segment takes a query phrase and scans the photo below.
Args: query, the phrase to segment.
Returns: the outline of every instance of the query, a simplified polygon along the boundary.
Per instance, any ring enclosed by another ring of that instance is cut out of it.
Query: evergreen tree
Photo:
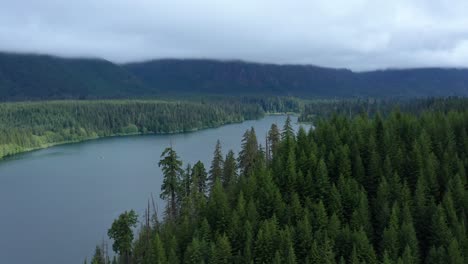
[[[284,125],[283,130],[281,136],[282,140],[284,141],[288,141],[288,139],[291,139],[294,135],[294,130],[291,123],[292,122],[290,116],[288,115]]]
[[[227,196],[218,178],[214,185],[209,198],[207,206],[207,217],[211,227],[214,231],[218,231],[222,232],[228,230],[228,227],[230,219],[230,211]]]
[[[209,178],[208,178],[210,185],[210,189],[213,188],[214,184],[217,180],[222,181],[224,161],[221,149],[221,144],[219,140],[218,139],[215,147],[214,154],[209,173]]]
[[[160,197],[163,199],[168,200],[168,205],[167,209],[166,214],[170,219],[175,219],[177,212],[177,196],[180,192],[180,175],[183,174],[183,170],[181,168],[182,162],[177,155],[174,149],[171,147],[165,149],[161,155],[161,159],[158,164],[162,169],[164,177],[163,182],[161,188],[161,192]]]
[[[268,151],[267,154],[270,159],[274,156],[278,149],[280,142],[280,132],[277,125],[274,123],[273,123],[268,133],[267,140]]]
[[[202,162],[196,163],[189,174],[175,173],[178,182],[175,189],[178,213],[174,217],[142,229],[134,244],[132,262],[139,263],[277,263],[459,263],[465,263],[468,244],[466,224],[467,200],[466,189],[466,147],[466,112],[430,112],[414,115],[397,112],[372,119],[363,115],[350,119],[338,116],[316,122],[316,127],[307,134],[301,129],[295,137],[289,120],[279,141],[274,154],[266,163],[262,147],[258,146],[254,130],[250,128],[244,136],[239,161],[240,175],[236,176],[236,162],[231,151],[225,156],[223,171],[206,198],[205,186],[206,173]],[[146,249],[148,230],[152,237],[151,250]],[[190,181],[190,190],[177,189],[187,186]]]
[[[108,237],[114,240],[112,247],[115,252],[123,256],[125,263],[130,263],[131,248],[132,250],[133,233],[132,228],[136,227],[137,219],[137,215],[132,209],[131,211],[122,213],[119,218],[114,221],[111,227],[108,231]]]
[[[328,199],[330,192],[330,184],[329,180],[327,167],[325,161],[321,158],[317,166],[317,170],[315,174],[314,191],[314,196],[317,201],[320,200],[324,200],[328,201]]]
[[[200,240],[196,237],[194,237],[191,242],[188,246],[184,255],[184,263],[189,264],[193,264],[204,263],[205,259],[204,260],[204,255],[202,251],[202,246]]]
[[[242,175],[248,176],[251,171],[255,165],[256,161],[258,158],[258,147],[257,138],[253,126],[251,129],[246,131],[243,136],[241,150],[238,158],[239,162],[238,164]]]
[[[232,259],[231,250],[231,246],[229,241],[226,235],[222,235],[217,238],[212,258],[211,259],[210,263],[222,264],[226,264],[231,263],[231,257]]]
[[[237,180],[237,164],[234,153],[231,149],[226,156],[226,157],[224,161],[224,168],[222,180],[222,184],[224,188],[226,188],[235,184]]]
[[[207,173],[203,163],[199,161],[193,166],[192,171],[191,179],[192,181],[192,192],[197,192],[203,194],[205,194],[207,190],[206,189]]]
[[[159,264],[164,264],[168,263],[166,258],[166,254],[163,243],[162,242],[160,238],[159,234],[156,234],[153,239],[152,244],[153,244],[154,258],[152,262],[150,263]]]
[[[100,247],[98,246],[96,246],[95,252],[93,257],[91,261],[91,264],[106,264],[106,255],[105,257]]]

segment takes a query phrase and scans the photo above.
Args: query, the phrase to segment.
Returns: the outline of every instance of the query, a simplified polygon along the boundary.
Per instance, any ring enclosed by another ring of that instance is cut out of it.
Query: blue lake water
[[[152,135],[106,138],[74,144],[63,145],[18,155],[0,162],[0,263],[82,263],[86,257],[90,258],[96,245],[107,238],[107,230],[118,215],[126,210],[133,209],[142,216],[152,192],[159,208],[164,208],[164,203],[159,197],[162,174],[157,164],[161,153],[171,143],[185,164],[194,163],[200,160],[209,168],[217,138],[221,141],[224,156],[230,148],[238,154],[242,134],[251,127],[255,128],[259,143],[264,144],[266,134],[272,123],[276,123],[282,128],[287,116],[268,116],[262,119],[188,133],[165,135]],[[299,127],[296,117],[292,117],[295,129]]]

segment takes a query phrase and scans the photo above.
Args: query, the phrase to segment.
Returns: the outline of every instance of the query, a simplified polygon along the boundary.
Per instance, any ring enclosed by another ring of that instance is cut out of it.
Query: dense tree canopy
[[[150,101],[61,101],[22,103],[0,103],[0,158],[9,155],[54,144],[107,136],[143,133],[164,133],[185,132],[235,122],[240,122],[247,119],[255,119],[263,116],[265,111],[256,104],[245,103],[240,100],[234,100],[229,103],[219,103],[213,100],[208,103],[187,101]]]
[[[59,101],[8,103],[0,103],[0,158],[33,149],[46,147],[55,144],[78,141],[99,137],[134,134],[187,132],[205,128],[219,126],[224,124],[259,118],[269,112],[299,112],[301,103],[297,99],[273,97],[272,98],[206,97],[200,98],[156,100],[116,100],[94,101]]]
[[[468,207],[467,174],[468,164],[468,109],[449,111],[430,110],[417,115],[394,111],[384,117],[361,115],[350,118],[341,115],[317,122],[314,129],[290,134],[288,123],[281,132],[273,126],[268,145],[277,145],[268,154],[259,146],[253,128],[247,131],[242,142],[242,149],[237,162],[229,153],[224,162],[224,172],[230,170],[229,183],[216,179],[210,191],[200,196],[189,194],[191,198],[178,200],[176,217],[150,224],[141,230],[150,230],[152,239],[148,241],[141,236],[134,243],[135,259],[142,263],[467,263],[468,233],[466,226]],[[193,180],[195,175],[206,174],[200,164],[186,172]],[[199,190],[201,176],[196,176],[191,190]],[[232,163],[237,163],[239,170],[232,170]]]

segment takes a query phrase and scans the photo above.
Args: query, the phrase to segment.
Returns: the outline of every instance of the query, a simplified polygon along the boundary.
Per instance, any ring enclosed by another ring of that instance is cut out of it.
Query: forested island
[[[378,263],[467,263],[468,233],[466,226],[468,203],[467,179],[468,159],[468,111],[466,101],[445,102],[443,109],[437,107],[413,113],[394,110],[383,115],[377,113],[371,117],[365,113],[353,115],[334,115],[316,121],[314,130],[293,132],[289,118],[281,129],[272,124],[266,143],[258,142],[254,129],[247,130],[243,136],[241,152],[237,154],[222,149],[220,141],[216,146],[211,164],[184,164],[173,148],[169,147],[161,154],[159,165],[162,169],[164,178],[160,196],[167,201],[163,219],[158,219],[158,214],[149,204],[145,215],[139,218],[133,210],[122,213],[109,229],[108,236],[114,240],[113,249],[117,254],[112,263]],[[90,263],[110,263],[109,258],[98,245]],[[135,239],[132,229],[139,226]]]

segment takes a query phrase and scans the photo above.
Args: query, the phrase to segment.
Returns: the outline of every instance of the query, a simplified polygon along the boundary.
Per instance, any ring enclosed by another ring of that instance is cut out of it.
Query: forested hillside
[[[355,72],[345,69],[337,69],[320,67],[308,65],[282,65],[251,63],[238,61],[190,60],[156,60],[152,61],[125,65],[127,69],[141,79],[149,86],[160,88],[161,93],[173,93],[221,94],[236,95],[240,94],[281,95],[334,98],[339,97],[419,97],[462,95],[468,97],[468,69],[455,69],[433,68],[390,70],[386,70],[363,72]]]
[[[149,205],[134,243],[131,227],[137,224],[137,217],[133,211],[122,213],[109,230],[109,236],[114,238],[113,248],[120,256],[113,262],[128,263],[458,263],[468,263],[468,233],[466,225],[468,205],[467,177],[468,161],[468,109],[445,111],[431,110],[415,115],[394,111],[384,118],[379,115],[369,118],[365,115],[358,115],[351,119],[341,115],[317,122],[314,130],[293,132],[288,119],[282,130],[272,124],[266,145],[261,146],[253,129],[246,131],[242,141],[242,150],[237,156],[217,145],[212,163],[184,165],[173,149],[169,148],[163,153],[159,164],[165,174],[160,196],[167,201],[164,219],[158,221]],[[107,263],[106,258],[98,246],[92,263]]]
[[[468,69],[433,68],[417,69],[387,70],[356,73],[346,69],[336,69],[305,65],[282,65],[251,63],[236,61],[196,60],[157,60],[145,62],[119,65],[100,59],[79,59],[61,58],[43,55],[0,53],[0,101],[55,99],[145,98],[159,96],[204,96],[208,95],[251,96],[295,96],[312,98],[397,97],[468,96]]]
[[[42,55],[9,54],[0,52],[0,101],[43,99],[59,99],[100,98],[121,98],[132,97],[155,94],[155,90],[145,87],[143,83],[123,68],[108,61],[97,59],[68,59]]]

